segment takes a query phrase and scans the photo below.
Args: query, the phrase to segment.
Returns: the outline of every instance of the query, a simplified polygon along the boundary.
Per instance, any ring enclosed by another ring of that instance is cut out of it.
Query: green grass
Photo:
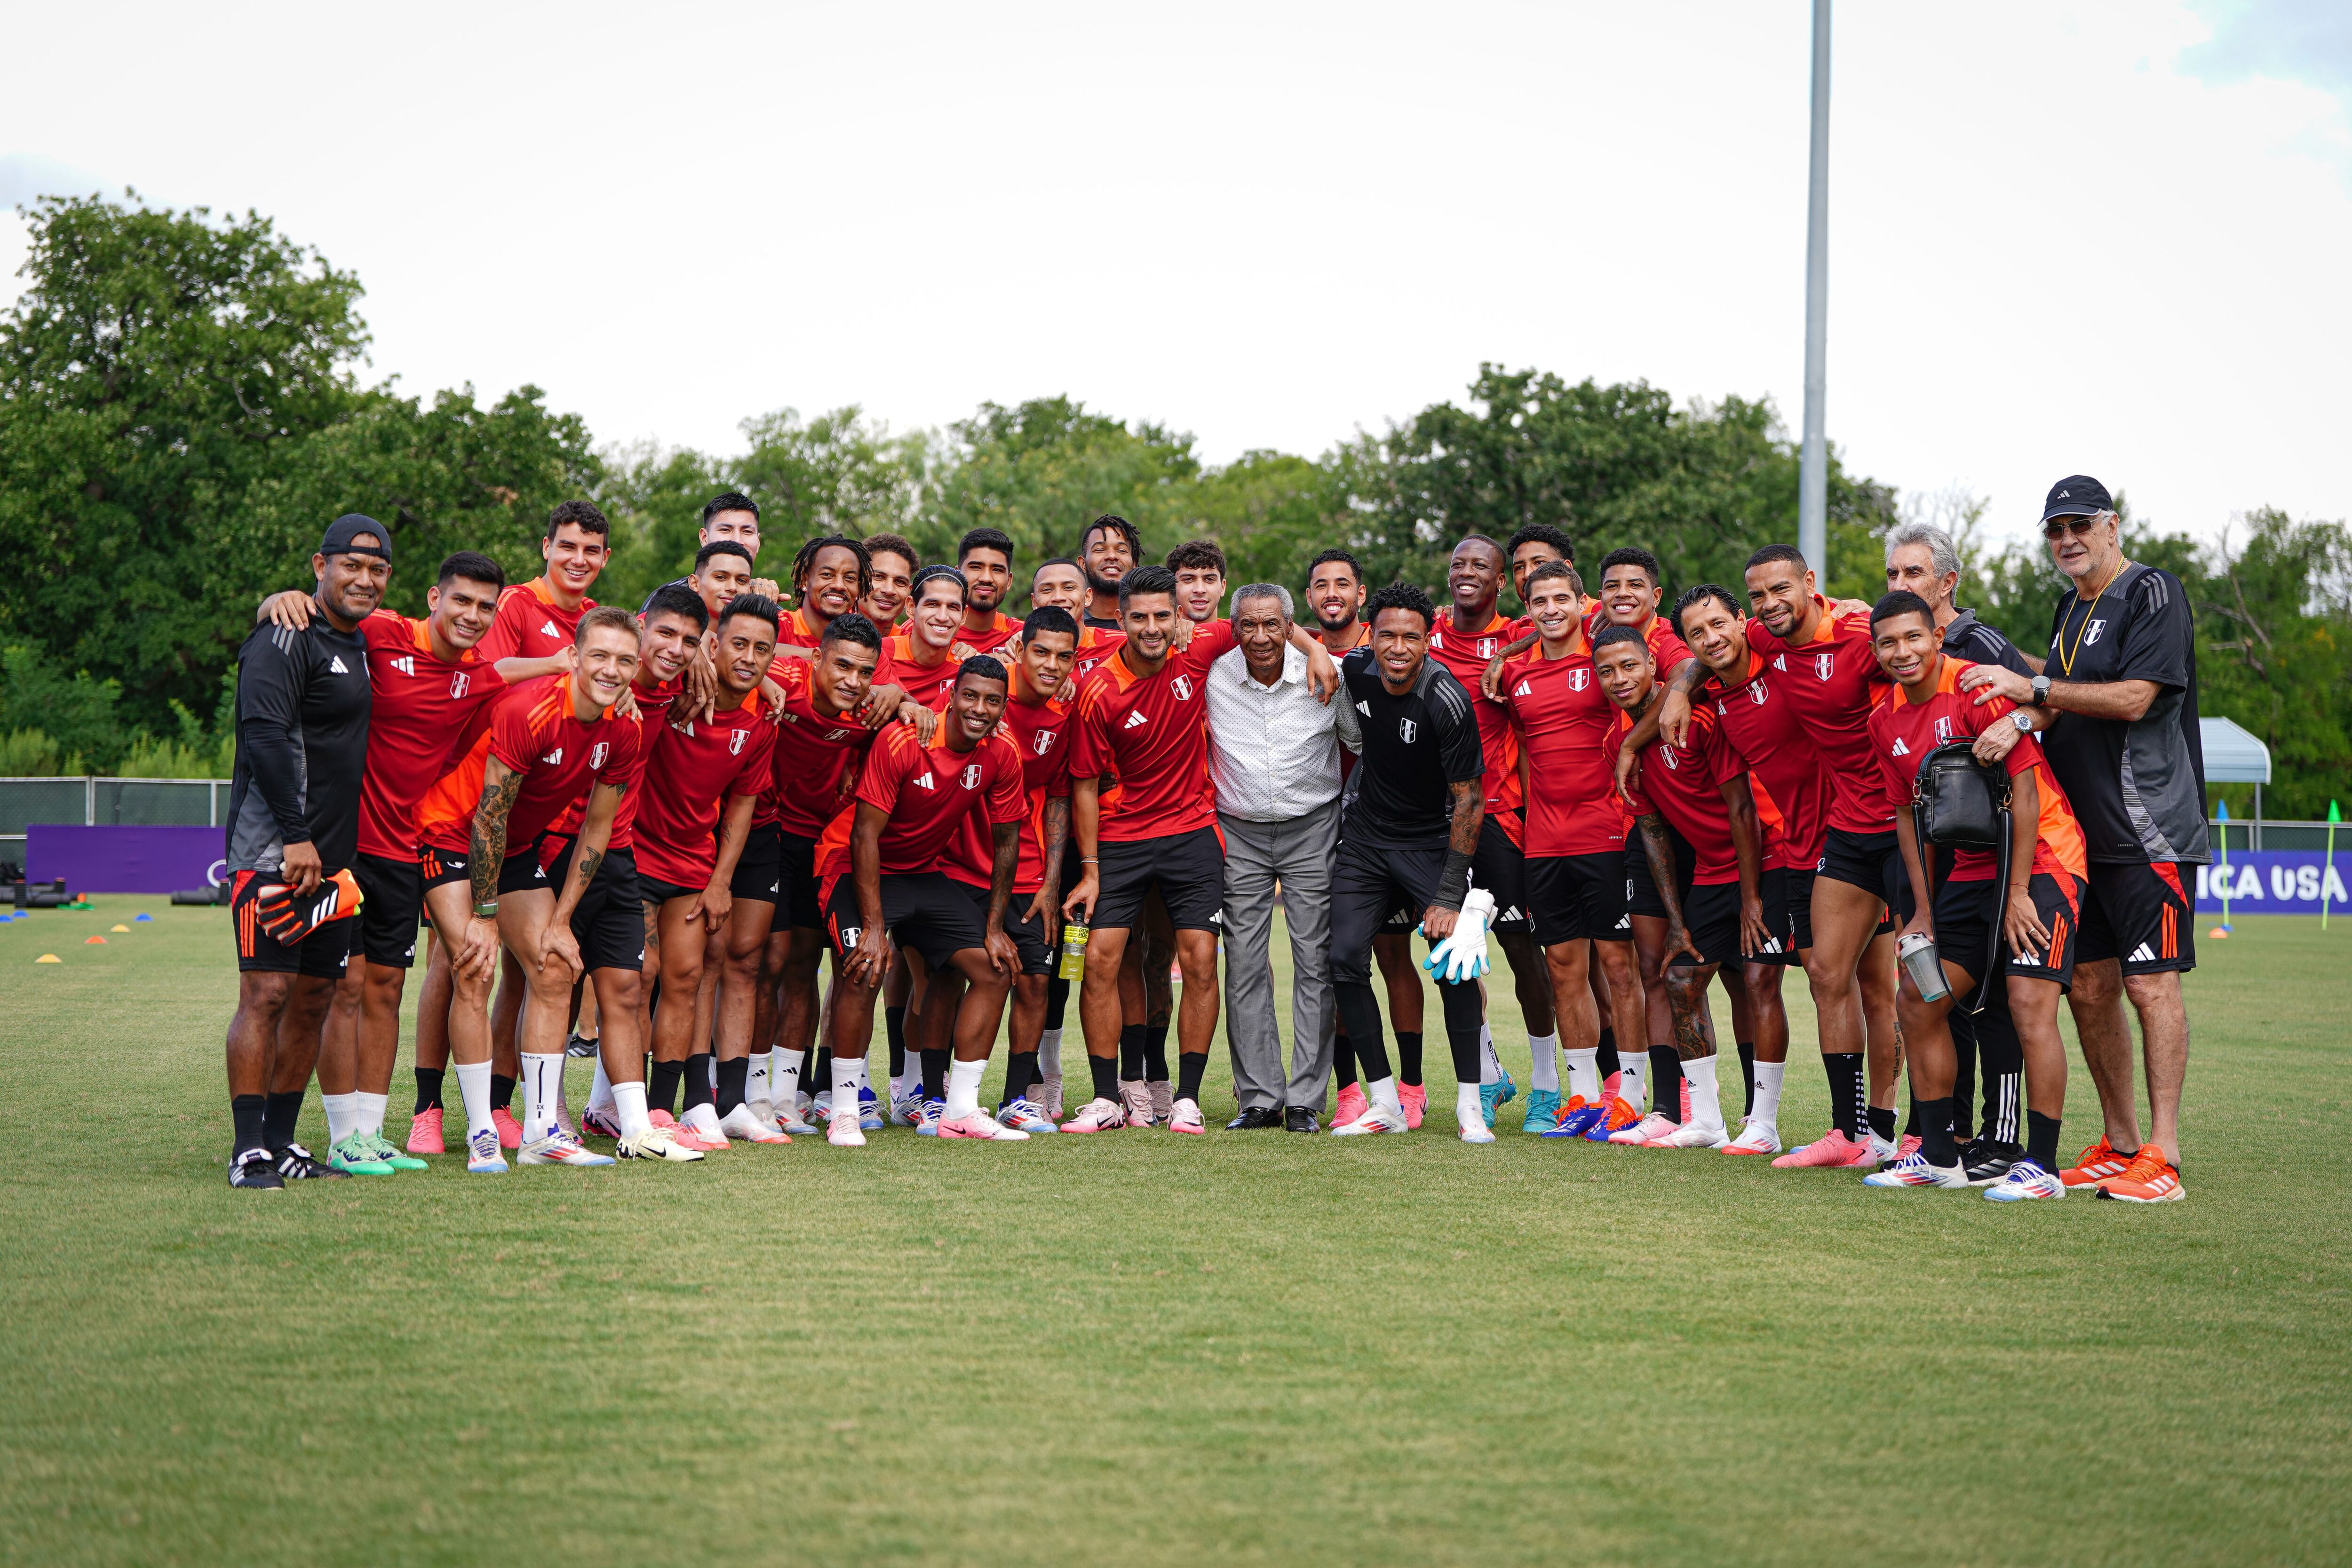
[[[808,1140],[683,1166],[468,1178],[453,1157],[425,1173],[257,1195],[228,1191],[220,1041],[235,992],[226,912],[113,898],[0,928],[0,1561],[57,1563],[906,1562],[912,1563],[1900,1563],[2103,1564],[2342,1562],[2352,1551],[2347,1403],[2346,963],[2352,930],[2252,916],[2193,975],[2186,1204],[2147,1208],[2074,1199],[2007,1209],[1960,1194],[1865,1192],[1850,1174],[1770,1172],[1758,1162],[1549,1144],[1507,1130],[1491,1149],[1458,1145],[1442,1108],[1422,1135],[1375,1140],[1128,1133],[991,1149],[887,1133],[856,1154]],[[1801,999],[1785,1129],[1808,1137],[1824,1123],[1825,1096]],[[2077,1063],[2068,1147],[2096,1134],[2093,1098]],[[81,942],[142,907],[157,918],[100,948]],[[1207,1110],[1230,1116],[1221,1043]],[[1433,1034],[1432,1106],[1451,1102]],[[1507,999],[1506,1061],[1526,1054]]]

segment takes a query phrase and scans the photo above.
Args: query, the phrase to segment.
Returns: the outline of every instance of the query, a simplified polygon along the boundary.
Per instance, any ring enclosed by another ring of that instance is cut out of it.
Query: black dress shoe
[[[1278,1127],[1283,1124],[1282,1112],[1277,1107],[1245,1108],[1234,1119],[1226,1124],[1226,1131],[1262,1130]]]
[[[1313,1110],[1303,1107],[1292,1107],[1286,1110],[1284,1122],[1286,1130],[1292,1132],[1314,1133],[1318,1131],[1318,1119]]]

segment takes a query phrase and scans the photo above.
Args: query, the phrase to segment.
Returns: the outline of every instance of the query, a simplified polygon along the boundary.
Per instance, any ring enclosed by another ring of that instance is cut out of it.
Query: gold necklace
[[[2120,559],[2118,565],[2103,583],[2098,592],[2084,601],[2079,588],[2076,592],[2078,602],[2084,603],[2085,611],[2082,624],[2076,629],[2074,647],[2070,650],[2064,644],[2064,626],[2062,620],[2059,651],[2063,672],[2071,679],[2074,664],[2081,647],[2097,602],[2128,563]]]

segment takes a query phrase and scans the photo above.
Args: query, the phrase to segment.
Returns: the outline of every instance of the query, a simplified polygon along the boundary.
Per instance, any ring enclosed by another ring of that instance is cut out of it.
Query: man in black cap
[[[226,1063],[235,1132],[229,1178],[232,1187],[276,1191],[288,1180],[344,1177],[293,1141],[297,1120],[319,1052],[322,1024],[352,945],[358,890],[348,871],[354,860],[372,696],[364,644],[356,627],[382,601],[390,569],[387,529],[355,512],[331,523],[312,561],[317,614],[299,630],[260,623],[240,648],[236,696],[236,752],[227,815],[226,865],[232,878],[232,917],[240,972],[239,1002],[226,1037]]]
[[[2115,501],[2098,479],[2078,474],[2058,481],[2046,500],[2042,528],[2054,563],[2074,584],[2057,605],[2048,660],[2036,677],[1982,663],[1960,678],[1962,688],[2053,710],[2057,720],[2043,739],[2047,758],[2082,826],[2089,870],[2070,1004],[2105,1115],[2105,1133],[2063,1178],[2066,1185],[2134,1202],[2175,1201],[2185,1195],[2179,1178],[2179,1114],[2189,1039],[2179,974],[2194,967],[2192,897],[2183,869],[2209,859],[2191,611],[2181,583],[2170,574],[2125,558]],[[2129,1028],[2120,1003],[2127,994],[2140,1021],[2152,1124],[2143,1143],[2133,1089]]]

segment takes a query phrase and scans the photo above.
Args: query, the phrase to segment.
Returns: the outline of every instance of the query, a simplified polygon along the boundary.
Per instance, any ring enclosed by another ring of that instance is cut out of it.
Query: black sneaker
[[[564,1053],[567,1058],[583,1059],[595,1057],[599,1049],[599,1041],[572,1033],[568,1038]]]
[[[307,1149],[298,1143],[289,1143],[278,1152],[277,1173],[287,1181],[315,1179],[350,1179],[350,1173],[315,1159]]]
[[[2026,1153],[2021,1145],[1998,1142],[1989,1138],[1976,1140],[1963,1160],[1964,1173],[1969,1184],[1975,1186],[1991,1185],[2005,1177],[2011,1166],[2024,1159]]]
[[[252,1149],[245,1152],[232,1160],[228,1168],[228,1184],[232,1188],[262,1191],[282,1191],[285,1184],[270,1155],[265,1149]]]

